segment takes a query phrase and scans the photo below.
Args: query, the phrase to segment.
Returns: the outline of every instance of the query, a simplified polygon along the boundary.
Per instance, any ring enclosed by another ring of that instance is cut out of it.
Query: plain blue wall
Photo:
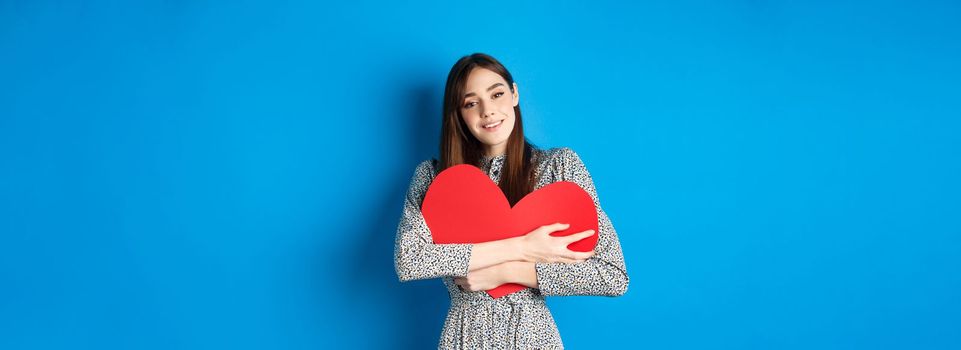
[[[448,68],[462,55],[480,50],[501,58],[517,78],[529,138],[543,147],[569,146],[579,153],[593,174],[602,202],[620,235],[631,280],[628,294],[620,298],[572,297],[548,299],[567,346],[574,349],[616,347],[651,349],[961,349],[961,49],[961,5],[951,1],[806,2],[800,1],[659,2],[633,5],[572,3],[446,2],[414,6],[402,2],[152,1],[143,2],[0,1],[0,348],[146,348],[317,349],[334,345],[367,348],[429,348],[435,346],[449,300],[439,280],[399,283],[392,267],[393,242],[404,193],[416,163],[435,155],[441,95]]]

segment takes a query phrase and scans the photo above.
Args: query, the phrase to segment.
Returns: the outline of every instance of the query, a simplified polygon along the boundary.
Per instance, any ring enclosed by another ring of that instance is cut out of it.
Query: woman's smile
[[[499,130],[500,127],[503,123],[503,119],[501,120],[490,123],[482,125],[482,127],[485,131],[492,132]]]

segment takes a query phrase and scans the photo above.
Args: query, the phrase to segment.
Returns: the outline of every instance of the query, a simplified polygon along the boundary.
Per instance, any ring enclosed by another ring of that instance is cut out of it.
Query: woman
[[[539,150],[526,141],[523,132],[517,85],[505,67],[491,56],[478,53],[461,58],[450,70],[445,91],[439,161],[424,161],[416,169],[409,188],[395,243],[395,268],[401,281],[442,277],[452,300],[440,340],[439,348],[563,348],[555,322],[544,301],[544,296],[583,295],[620,296],[627,290],[628,278],[619,242],[613,226],[600,206],[591,177],[578,155],[568,148]],[[465,163],[477,166],[497,182],[512,205],[534,190],[557,181],[573,181],[591,195],[598,212],[599,224],[598,243],[593,252],[577,252],[566,249],[568,244],[593,235],[591,230],[560,237],[549,236],[551,232],[565,230],[567,226],[561,223],[545,225],[523,236],[478,244],[434,244],[420,209],[426,191],[436,174],[449,167]],[[496,299],[491,298],[485,291],[505,283],[518,283],[530,288]]]

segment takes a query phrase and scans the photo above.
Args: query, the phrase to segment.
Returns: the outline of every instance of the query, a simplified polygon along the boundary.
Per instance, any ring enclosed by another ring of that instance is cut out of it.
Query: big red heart
[[[436,244],[465,243],[481,243],[524,235],[543,225],[555,223],[567,223],[571,226],[566,230],[552,233],[553,236],[563,236],[587,230],[598,231],[598,216],[592,197],[576,184],[564,181],[552,183],[526,195],[512,207],[500,188],[484,173],[475,166],[463,164],[448,168],[436,176],[425,195],[421,210]],[[497,298],[525,289],[524,285],[508,283],[487,291],[490,296]],[[582,252],[589,251],[597,245],[598,235],[594,235],[568,245],[569,249]]]

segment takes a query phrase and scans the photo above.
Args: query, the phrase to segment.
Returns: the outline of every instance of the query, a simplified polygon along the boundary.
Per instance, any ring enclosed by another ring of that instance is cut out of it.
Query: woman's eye
[[[493,98],[497,98],[503,95],[505,93],[503,92],[498,92],[493,95]]]
[[[464,105],[464,108],[471,108],[476,105],[476,102],[472,102],[474,101],[470,102],[469,102]]]

